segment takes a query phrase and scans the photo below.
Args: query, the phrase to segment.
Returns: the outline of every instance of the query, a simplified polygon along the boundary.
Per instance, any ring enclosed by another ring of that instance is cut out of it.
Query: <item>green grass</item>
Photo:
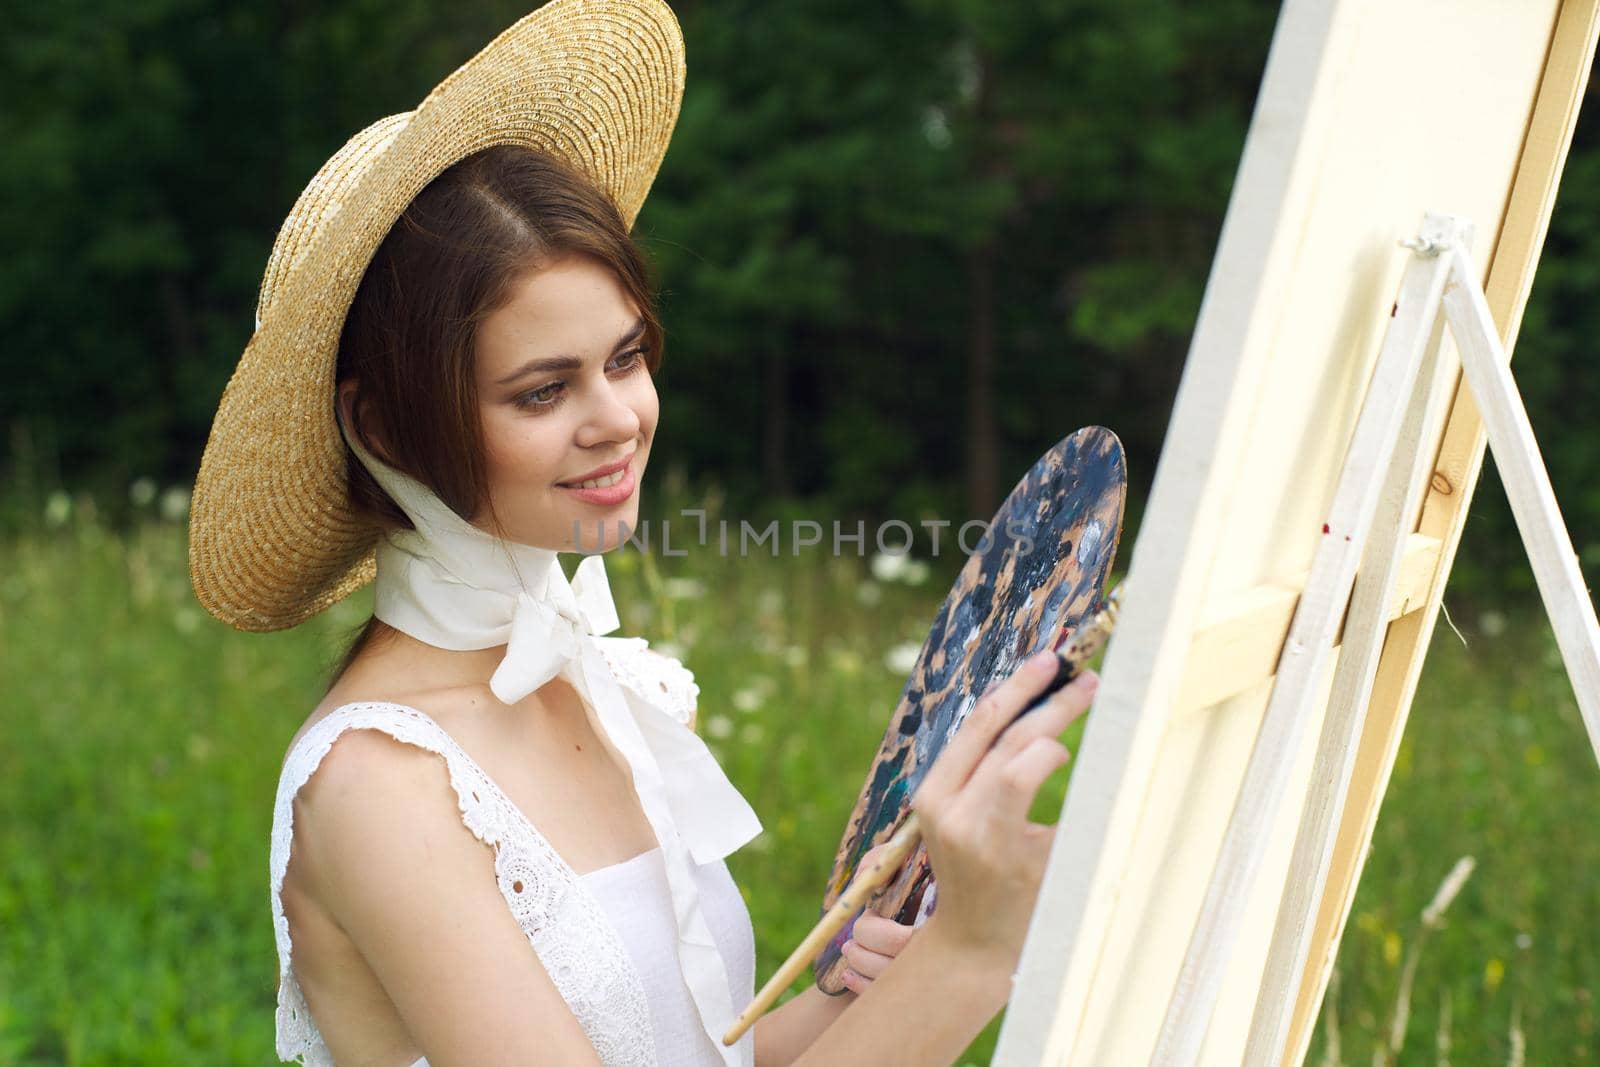
[[[1344,1063],[1367,1064],[1395,1006],[1403,958],[1421,925],[1420,914],[1458,857],[1471,855],[1477,866],[1439,930],[1429,935],[1418,965],[1411,1017],[1399,1063],[1435,1062],[1442,1012],[1447,1020],[1451,1063],[1504,1064],[1510,1061],[1512,1020],[1519,1017],[1529,1064],[1593,1064],[1600,1060],[1600,819],[1600,773],[1544,614],[1533,609],[1512,619],[1461,620],[1468,646],[1442,622],[1436,630],[1339,955],[1337,1011]],[[1322,1063],[1327,1037],[1320,1032],[1306,1063]],[[1328,1025],[1328,1002],[1319,1028]]]
[[[240,635],[209,619],[188,592],[183,526],[150,516],[126,535],[109,533],[81,513],[52,527],[0,539],[0,675],[4,691],[0,767],[0,1064],[262,1064],[272,1062],[275,957],[267,897],[267,837],[283,746],[318,699],[323,673],[370,605],[370,590],[294,631],[269,635]],[[1437,634],[1339,962],[1337,1013],[1344,1062],[1365,1064],[1393,1006],[1402,961],[1429,896],[1460,855],[1476,856],[1477,870],[1420,957],[1404,1062],[1432,1062],[1441,1000],[1450,999],[1452,1063],[1506,1063],[1512,1013],[1519,1010],[1530,1063],[1594,1063],[1600,966],[1600,778],[1542,619],[1532,614],[1466,650],[1446,628]],[[624,552],[607,559],[625,630],[675,645],[701,684],[700,728],[769,831],[729,860],[758,934],[758,985],[812,925],[840,832],[904,678],[885,662],[894,645],[920,642],[960,556],[948,553],[921,586],[870,582],[864,560],[818,554],[737,560],[697,549],[671,560]],[[1048,783],[1034,817],[1059,810],[1067,770]],[[969,1062],[988,1062],[998,1023],[969,1050]],[[1308,1063],[1324,1055],[1321,1035]]]

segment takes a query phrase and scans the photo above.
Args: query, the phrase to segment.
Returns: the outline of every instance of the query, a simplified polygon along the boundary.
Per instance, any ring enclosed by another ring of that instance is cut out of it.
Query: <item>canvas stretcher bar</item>
[[[1199,626],[1184,667],[1179,711],[1197,710],[1237,696],[1272,678],[1308,575],[1303,573],[1286,582],[1264,584],[1237,594],[1218,605]],[[1384,624],[1423,608],[1437,569],[1441,545],[1436,540],[1415,534],[1403,540],[1399,568],[1383,617]],[[1347,623],[1342,621],[1333,643],[1340,647]]]

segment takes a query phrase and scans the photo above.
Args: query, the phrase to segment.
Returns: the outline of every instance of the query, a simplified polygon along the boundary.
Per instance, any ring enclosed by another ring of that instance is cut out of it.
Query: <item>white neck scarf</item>
[[[368,453],[340,421],[340,428],[355,455],[416,527],[388,533],[378,546],[374,614],[385,623],[435,647],[461,651],[507,645],[506,654],[488,682],[497,699],[512,705],[557,676],[565,678],[581,696],[592,724],[627,761],[642,806],[663,852],[677,920],[680,964],[707,1034],[730,1067],[739,1063],[738,1046],[725,1048],[719,1040],[735,1017],[725,967],[699,905],[697,884],[689,863],[707,864],[727,856],[761,832],[759,819],[698,736],[649,699],[622,689],[594,638],[619,626],[600,554],[585,557],[569,584],[554,551],[497,539],[461,518],[425,486]]]

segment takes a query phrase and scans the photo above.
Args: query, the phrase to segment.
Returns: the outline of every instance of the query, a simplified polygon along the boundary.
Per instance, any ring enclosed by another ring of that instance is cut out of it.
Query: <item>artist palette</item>
[[[1126,468],[1120,441],[1105,427],[1087,427],[1069,435],[1045,453],[1011,491],[965,564],[936,617],[904,689],[847,824],[822,905],[824,914],[849,884],[863,854],[889,838],[910,812],[909,801],[926,773],[982,694],[1037,651],[1064,646],[1074,629],[1093,612],[1103,592],[1121,532],[1126,488]],[[882,888],[868,907],[899,922],[920,924],[933,905],[933,879],[924,845],[916,848],[899,874]],[[843,994],[841,949],[854,927],[851,920],[813,962],[819,988],[831,995]]]

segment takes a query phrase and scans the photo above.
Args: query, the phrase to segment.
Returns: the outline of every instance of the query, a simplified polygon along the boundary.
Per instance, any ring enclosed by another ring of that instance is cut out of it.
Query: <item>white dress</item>
[[[334,1065],[291,968],[291,936],[280,898],[292,840],[293,800],[341,733],[349,729],[375,729],[444,757],[465,826],[494,850],[497,882],[509,908],[606,1067],[722,1067],[724,1060],[701,1025],[677,960],[675,920],[663,853],[658,847],[618,864],[579,876],[474,760],[428,714],[391,702],[363,702],[340,706],[307,731],[286,758],[277,790],[270,857],[271,896],[280,974],[275,1036],[278,1057],[316,1067]],[[746,906],[722,859],[695,868],[704,914],[727,970],[730,998],[738,1008],[748,1004],[754,993],[754,936]],[[645,651],[643,639],[599,639],[619,681],[688,721],[698,689],[681,663]],[[745,1067],[754,1063],[753,1028],[734,1048]],[[428,1067],[424,1057],[409,1067]]]

